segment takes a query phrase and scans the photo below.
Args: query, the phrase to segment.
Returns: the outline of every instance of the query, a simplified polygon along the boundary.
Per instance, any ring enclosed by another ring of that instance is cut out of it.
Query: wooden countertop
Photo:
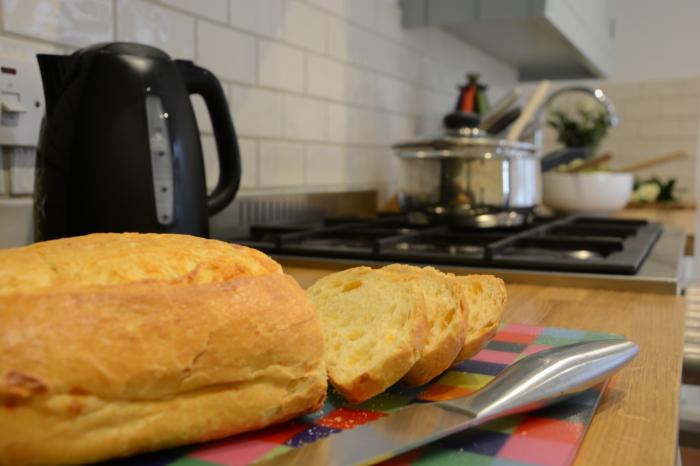
[[[676,296],[513,284],[508,284],[508,306],[504,317],[504,321],[537,325],[572,328],[621,334],[640,345],[640,354],[630,365],[614,376],[598,409],[575,462],[575,466],[634,465],[674,465],[676,460],[681,370],[683,351],[684,299]],[[285,271],[294,276],[305,288],[330,270],[285,267]]]

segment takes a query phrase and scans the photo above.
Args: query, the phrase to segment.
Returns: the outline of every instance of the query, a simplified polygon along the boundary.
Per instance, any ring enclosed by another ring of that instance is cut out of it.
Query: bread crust
[[[158,280],[155,272],[150,278],[131,283],[74,285],[70,283],[0,295],[0,465],[58,465],[83,463],[221,437],[270,425],[319,408],[326,395],[326,377],[323,361],[323,340],[318,316],[296,281],[273,266],[257,275],[248,274],[243,265],[231,280],[220,281],[214,273],[212,282],[193,282],[185,275]],[[256,251],[250,260],[243,255],[234,260],[253,263],[275,263]]]
[[[419,386],[427,383],[450,367],[463,346],[464,342],[469,310],[460,284],[451,276],[442,273],[431,267],[418,268],[414,266],[399,264],[392,264],[381,269],[415,277],[425,297],[428,326],[427,331],[427,343],[424,347],[420,357],[401,380],[409,386]],[[446,289],[447,299],[451,301],[455,309],[455,313],[448,315],[450,309],[437,308],[438,304],[433,296],[428,296],[426,292],[428,286],[427,281],[438,280]],[[430,322],[434,322],[436,326],[445,319],[449,319],[442,333],[437,328],[432,328]]]
[[[484,300],[483,291],[484,284],[488,286],[495,292],[497,300],[493,305],[489,321],[486,326],[480,328],[471,323],[468,325],[463,347],[453,362],[458,363],[468,359],[475,355],[494,337],[498,330],[498,327],[507,304],[507,293],[505,284],[502,279],[491,275],[468,275],[466,276],[459,276],[455,278],[462,286],[467,303],[471,300]],[[479,285],[476,291],[471,288],[476,282]],[[472,308],[471,312],[475,312]]]
[[[282,272],[281,266],[262,252],[240,245],[179,234],[98,233],[37,243],[25,247],[0,250],[0,294],[41,292],[48,290],[69,289],[95,285],[111,286],[142,281],[164,282],[174,284],[212,283],[221,282],[244,276],[256,276]]]

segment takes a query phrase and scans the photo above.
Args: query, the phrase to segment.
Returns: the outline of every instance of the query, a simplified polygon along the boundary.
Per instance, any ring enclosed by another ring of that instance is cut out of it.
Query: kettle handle
[[[233,123],[223,90],[217,78],[209,71],[195,65],[190,61],[184,60],[175,60],[189,94],[198,94],[203,98],[211,118],[217,149],[219,165],[219,179],[213,191],[208,197],[207,202],[209,215],[213,215],[226,207],[236,195],[240,184],[241,172],[241,166],[240,153]]]

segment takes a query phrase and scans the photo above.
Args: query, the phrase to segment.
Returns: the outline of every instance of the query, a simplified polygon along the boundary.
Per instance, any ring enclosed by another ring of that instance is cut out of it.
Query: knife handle
[[[640,350],[635,343],[623,340],[599,340],[579,343],[548,349],[526,357],[508,367],[483,388],[471,395],[458,399],[440,403],[444,408],[472,414],[479,423],[503,416],[540,408],[581,392],[602,382],[634,358]]]

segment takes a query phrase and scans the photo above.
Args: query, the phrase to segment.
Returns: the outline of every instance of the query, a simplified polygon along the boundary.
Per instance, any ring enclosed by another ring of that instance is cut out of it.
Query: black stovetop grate
[[[662,232],[662,225],[639,220],[624,220],[576,215],[559,218],[539,217],[530,226],[513,229],[493,229],[485,230],[445,225],[413,225],[406,216],[398,215],[369,220],[347,219],[335,219],[312,225],[252,226],[248,236],[230,239],[231,241],[260,249],[270,254],[314,257],[364,259],[375,261],[455,265],[500,268],[624,274],[635,274]]]

